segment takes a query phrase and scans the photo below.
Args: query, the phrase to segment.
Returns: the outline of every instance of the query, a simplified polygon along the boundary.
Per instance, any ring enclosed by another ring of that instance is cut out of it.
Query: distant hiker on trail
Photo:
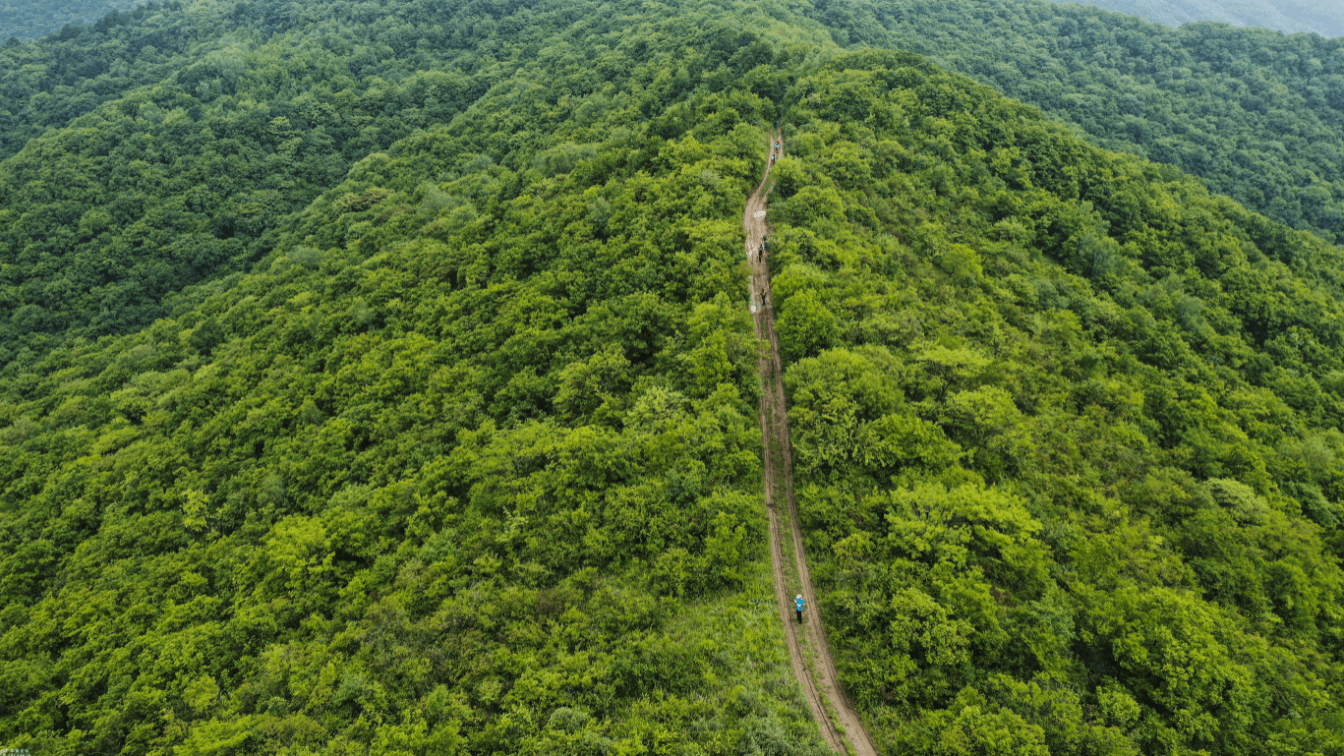
[[[795,604],[798,623],[802,623],[803,612],[805,604],[802,594],[798,594],[795,600]]]

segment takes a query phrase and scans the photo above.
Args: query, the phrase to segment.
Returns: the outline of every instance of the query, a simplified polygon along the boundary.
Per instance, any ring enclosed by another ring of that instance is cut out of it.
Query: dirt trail
[[[793,486],[790,445],[778,338],[775,329],[766,253],[757,253],[770,231],[766,215],[772,159],[767,157],[764,177],[747,201],[743,219],[746,236],[745,248],[751,270],[751,305],[757,336],[766,340],[770,349],[759,359],[758,370],[761,384],[760,421],[765,444],[764,465],[765,498],[769,516],[771,556],[776,597],[785,631],[792,668],[827,744],[838,753],[852,752],[857,756],[878,756],[869,736],[841,688],[822,623],[820,609],[806,561]],[[770,157],[783,158],[782,129],[770,132]],[[805,623],[798,625],[793,611],[794,595],[801,592],[806,602]],[[791,576],[785,555],[784,528],[788,530],[794,570]],[[775,504],[782,489],[785,508],[781,513]]]

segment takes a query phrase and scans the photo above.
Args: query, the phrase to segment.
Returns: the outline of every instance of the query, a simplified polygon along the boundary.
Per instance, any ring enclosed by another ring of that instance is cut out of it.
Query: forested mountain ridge
[[[29,123],[35,135],[0,167],[0,291],[0,364],[21,355],[38,356],[53,344],[74,337],[93,338],[143,327],[166,312],[173,293],[188,285],[247,268],[273,246],[276,231],[321,191],[337,182],[354,161],[430,124],[448,121],[493,84],[508,77],[573,22],[573,5],[560,3],[527,6],[406,2],[350,8],[347,3],[307,4],[303,12],[281,3],[176,8],[156,17],[154,5],[140,9],[145,29],[135,19],[86,31],[81,37],[104,41],[55,54],[80,94],[62,98],[36,93],[15,120]],[[176,52],[156,70],[166,78],[150,86],[135,76],[118,77],[114,54],[137,43],[151,50],[159,40],[175,40]],[[110,101],[60,128],[43,131],[45,102],[76,103],[97,100],[105,90]],[[13,75],[9,100],[19,107],[35,78]],[[115,69],[90,80],[88,66],[73,66],[67,61],[92,58],[92,65]],[[53,67],[35,53],[36,61],[16,70]],[[10,51],[19,60],[36,47]],[[624,73],[605,69],[614,84]]]
[[[132,331],[169,312],[174,294],[189,285],[243,270],[267,253],[293,215],[362,156],[456,112],[534,55],[572,19],[564,3],[453,3],[407,0],[379,5],[271,0],[200,2],[144,6],[33,44],[0,49],[0,234],[0,365],[37,359],[56,344]],[[1344,100],[1344,55],[1339,42],[1197,25],[1176,32],[1094,9],[1019,0],[1006,4],[845,1],[797,8],[771,7],[771,21],[813,40],[828,35],[843,45],[899,46],[922,52],[955,70],[974,75],[1083,129],[1099,144],[1179,165],[1256,210],[1331,240],[1344,223]],[[117,186],[116,197],[96,188]]]
[[[44,752],[202,752],[335,750],[430,753],[608,752],[693,743],[710,752],[819,753],[819,741],[790,679],[764,581],[758,437],[752,434],[753,348],[733,217],[755,174],[756,121],[778,117],[771,101],[734,83],[741,75],[765,93],[783,93],[789,78],[756,63],[791,65],[789,54],[684,7],[663,15],[578,14],[573,41],[556,40],[455,118],[360,161],[345,181],[317,200],[258,271],[192,292],[175,317],[129,338],[55,350],[36,371],[5,382],[0,648],[0,739]],[[54,437],[31,411],[53,399],[72,414]],[[717,74],[714,85],[688,86],[687,67]],[[112,389],[127,379],[145,388],[134,397]]]
[[[550,21],[510,17],[522,7],[476,6],[481,48],[457,76],[491,75],[461,108],[437,110],[437,90],[408,88],[382,110],[395,130],[400,109],[427,120],[365,156],[268,235],[251,268],[186,288],[151,326],[97,340],[59,340],[0,371],[0,742],[46,754],[595,753],[815,754],[825,752],[788,669],[765,569],[756,360],[739,221],[770,123],[783,120],[789,155],[774,167],[770,261],[807,547],[842,681],[884,754],[1338,753],[1342,744],[1344,357],[1344,250],[1219,197],[1176,169],[1097,149],[1034,110],[907,53],[841,51],[774,3],[565,4]],[[34,172],[86,149],[76,127],[41,138],[11,160]],[[144,134],[180,124],[134,91],[87,117],[114,117],[128,101]],[[344,10],[312,4],[262,16],[265,26],[319,24]],[[330,94],[340,104],[433,77],[413,72]],[[535,34],[504,57],[491,41],[490,22]],[[280,77],[270,85],[279,108],[304,97]],[[266,143],[274,119],[249,126]],[[145,169],[126,154],[112,168]]]

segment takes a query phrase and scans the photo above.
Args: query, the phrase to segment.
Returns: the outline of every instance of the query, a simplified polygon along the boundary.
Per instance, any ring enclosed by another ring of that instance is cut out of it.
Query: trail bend
[[[770,132],[769,150],[761,183],[748,198],[744,212],[745,249],[751,271],[750,298],[756,335],[770,345],[757,361],[761,392],[760,420],[764,443],[764,494],[769,517],[771,558],[776,597],[786,638],[792,669],[827,745],[838,754],[853,753],[857,756],[878,756],[875,747],[839,682],[806,558],[793,485],[791,454],[779,343],[776,332],[768,265],[769,251],[758,252],[770,231],[767,215],[770,173],[775,161],[784,158],[782,128]],[[802,594],[806,603],[805,622],[799,626],[792,611],[794,594]],[[785,528],[792,548],[794,573],[790,576],[784,550]]]

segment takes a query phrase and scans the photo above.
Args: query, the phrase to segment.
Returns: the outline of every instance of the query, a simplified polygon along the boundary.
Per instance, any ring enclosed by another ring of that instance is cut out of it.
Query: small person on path
[[[802,595],[798,594],[795,599],[795,604],[798,624],[801,624],[803,620],[803,613],[805,602]]]

